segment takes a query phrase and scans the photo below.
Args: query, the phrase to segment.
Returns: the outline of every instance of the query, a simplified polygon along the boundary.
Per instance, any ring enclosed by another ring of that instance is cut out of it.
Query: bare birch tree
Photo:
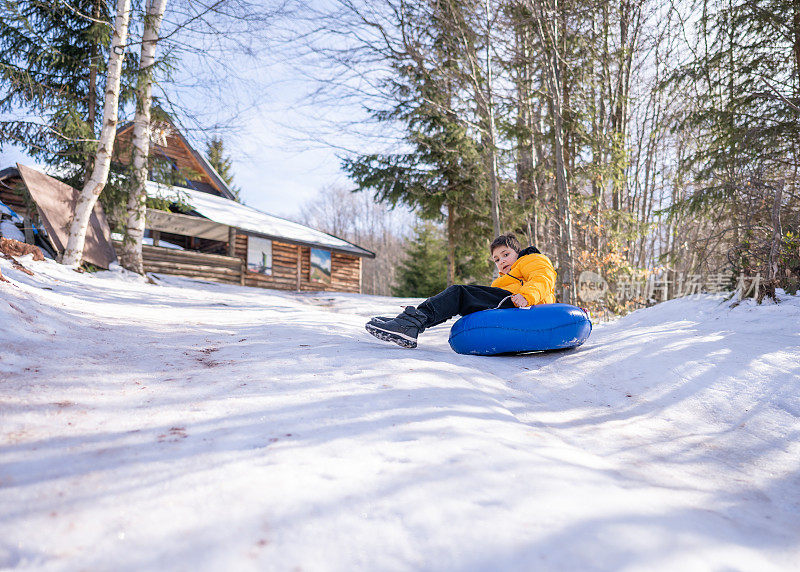
[[[107,70],[102,126],[97,153],[91,177],[84,186],[78,197],[70,226],[66,248],[62,258],[62,263],[71,266],[77,266],[81,263],[89,220],[93,209],[108,179],[118,120],[121,72],[128,34],[131,0],[117,0],[112,41]]]
[[[413,216],[400,210],[392,210],[385,205],[376,202],[367,194],[359,193],[340,187],[333,186],[320,189],[316,196],[306,202],[302,208],[298,221],[357,244],[375,253],[376,259],[362,258],[362,293],[389,296],[396,281],[396,273],[404,256],[404,244],[408,236]]]
[[[155,55],[161,23],[168,0],[148,0],[146,7],[137,85],[137,105],[134,121],[132,145],[132,162],[133,178],[128,200],[126,231],[120,261],[124,268],[144,275],[142,253],[142,243],[145,226],[146,204],[146,183],[148,176],[148,162],[150,142],[152,90]]]
[[[553,127],[554,155],[559,234],[557,246],[558,270],[560,281],[560,300],[565,303],[575,303],[575,285],[573,259],[572,218],[566,168],[564,142],[563,79],[563,58],[560,52],[561,38],[561,18],[559,14],[558,0],[547,0],[546,8],[537,0],[529,3],[535,22],[535,30],[545,51],[543,55],[546,83],[550,97],[553,117]]]

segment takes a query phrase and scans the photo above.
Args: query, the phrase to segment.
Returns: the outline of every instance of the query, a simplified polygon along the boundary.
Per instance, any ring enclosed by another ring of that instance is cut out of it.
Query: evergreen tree
[[[344,161],[344,168],[360,188],[374,191],[378,199],[393,204],[402,203],[416,209],[424,220],[444,221],[448,252],[447,283],[487,279],[491,271],[484,254],[491,232],[489,191],[481,144],[473,122],[463,120],[470,110],[459,110],[460,98],[468,82],[459,59],[464,53],[458,37],[449,33],[450,21],[442,11],[421,9],[408,18],[408,33],[417,35],[408,41],[410,51],[391,62],[395,73],[385,84],[393,106],[387,111],[375,111],[377,121],[398,123],[403,126],[408,152],[402,153],[364,155]]]
[[[111,40],[113,3],[108,0],[73,0],[69,2],[50,2],[39,0],[0,0],[0,115],[0,144],[14,144],[39,161],[55,168],[58,178],[75,188],[81,188],[90,177],[97,148],[105,89],[104,82]],[[127,168],[113,163],[110,178],[99,198],[112,225],[118,229],[124,213],[127,200]],[[120,103],[125,104],[132,100],[138,58],[126,51],[123,64]]]
[[[427,298],[445,289],[447,285],[446,277],[447,263],[447,246],[442,229],[428,220],[417,224],[415,228],[415,237],[408,245],[405,252],[406,258],[400,265],[396,276],[397,284],[392,289],[392,295],[403,297],[420,297]]]
[[[7,118],[0,122],[0,142],[13,142],[38,159],[57,168],[65,181],[77,187],[82,186],[94,154],[103,98],[103,88],[101,80],[104,76],[112,27],[108,0],[75,0],[65,3],[36,0],[3,0],[0,4],[0,110]],[[132,62],[127,62],[126,76],[132,76]]]
[[[676,71],[674,80],[686,84],[695,95],[679,128],[697,140],[693,151],[682,163],[683,170],[695,177],[696,189],[670,208],[673,215],[700,213],[712,220],[725,250],[715,259],[718,265],[730,265],[734,271],[751,275],[776,276],[775,266],[770,260],[789,256],[789,234],[781,239],[780,225],[797,220],[800,207],[796,198],[797,171],[800,166],[800,4],[795,0],[726,0],[718,2],[704,1],[700,29],[703,42],[694,59]],[[774,291],[775,283],[762,285]]]
[[[225,182],[229,187],[235,196],[237,201],[241,200],[240,195],[241,189],[233,185],[232,162],[230,158],[225,152],[223,141],[220,137],[212,136],[206,145],[206,157],[211,165]]]
[[[729,199],[734,186],[741,182],[741,174],[756,167],[770,170],[775,174],[787,167],[797,168],[800,157],[800,6],[796,0],[727,0],[720,2],[704,1],[704,15],[700,22],[703,46],[693,61],[677,70],[676,75],[696,95],[681,127],[701,136],[695,151],[683,165],[694,171],[702,188],[694,197],[695,203]],[[786,25],[785,18],[791,15],[793,23]]]

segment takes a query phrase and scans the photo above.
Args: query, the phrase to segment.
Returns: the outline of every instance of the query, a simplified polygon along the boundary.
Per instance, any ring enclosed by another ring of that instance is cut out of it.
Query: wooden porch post
[[[300,292],[302,265],[301,261],[302,259],[302,248],[299,244],[297,247],[297,252],[296,275],[296,290]]]
[[[24,230],[25,240],[27,244],[34,244],[35,239],[34,236],[31,218],[26,215],[23,219],[23,226]]]
[[[236,229],[233,227],[229,227],[228,248],[228,256],[235,256]]]

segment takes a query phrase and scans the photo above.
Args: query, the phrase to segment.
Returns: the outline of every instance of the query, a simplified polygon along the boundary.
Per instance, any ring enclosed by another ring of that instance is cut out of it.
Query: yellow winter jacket
[[[542,254],[533,252],[533,248],[529,247],[520,252],[520,256],[514,263],[507,274],[502,274],[492,282],[491,286],[504,289],[515,294],[519,293],[523,295],[530,305],[547,304],[556,303],[554,291],[556,279],[556,273],[552,264],[548,257]]]

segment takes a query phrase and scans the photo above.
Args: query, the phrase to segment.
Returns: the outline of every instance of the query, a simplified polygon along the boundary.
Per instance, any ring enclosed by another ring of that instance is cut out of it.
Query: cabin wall
[[[243,272],[243,263],[240,258],[146,245],[143,245],[143,260],[145,272],[182,276],[224,283],[241,284]],[[121,241],[112,241],[119,256],[122,245]]]
[[[359,257],[346,255],[341,253],[332,252],[332,290],[346,292],[353,292],[360,293],[361,279],[361,258]]]
[[[248,236],[237,232],[234,245],[234,256],[226,256],[147,245],[143,245],[143,259],[145,272],[184,276],[213,281],[272,289],[310,291],[333,291],[359,293],[361,284],[361,261],[359,257],[333,252],[331,258],[331,283],[311,282],[310,277],[310,248],[272,240],[272,275],[266,275],[248,271],[246,265]],[[113,241],[118,255],[121,251],[121,241]]]
[[[310,248],[281,242],[272,239],[272,275],[267,275],[246,271],[244,283],[248,286],[289,290],[320,291],[360,292],[361,279],[361,261],[359,257],[333,252],[331,258],[331,284],[310,281]],[[234,253],[244,262],[246,268],[248,235],[237,233]]]
[[[0,184],[0,200],[22,217],[26,217],[30,214],[21,190],[17,189],[23,185],[21,178],[17,177],[13,177],[3,181],[10,189]],[[33,217],[38,219],[38,215]],[[32,209],[35,211],[35,207]]]

